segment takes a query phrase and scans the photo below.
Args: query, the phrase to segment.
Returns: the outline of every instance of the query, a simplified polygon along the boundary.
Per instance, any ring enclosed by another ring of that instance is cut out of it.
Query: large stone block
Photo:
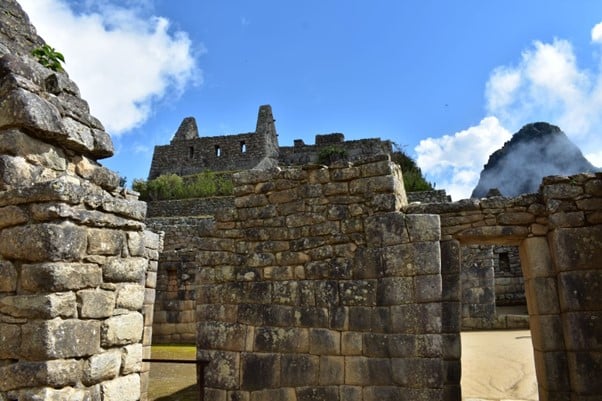
[[[102,229],[88,229],[88,253],[95,255],[120,255],[124,244],[124,233],[118,230]]]
[[[602,311],[588,311],[563,313],[561,317],[563,323],[564,333],[564,342],[567,350],[572,351],[593,351],[602,353]]]
[[[318,374],[320,371],[319,357],[303,354],[282,354],[280,358],[281,372],[280,374],[282,387],[296,387],[312,385],[318,382]]]
[[[47,292],[76,290],[91,287],[98,287],[102,282],[102,270],[97,264],[71,263],[43,263],[41,264],[24,264],[21,268],[21,287],[26,290],[34,292]]]
[[[132,344],[122,348],[121,363],[121,374],[126,375],[132,373],[136,373],[141,371],[142,366],[143,352],[143,348],[142,344]]]
[[[81,259],[85,254],[87,242],[87,237],[85,228],[77,226],[69,222],[59,224],[35,224],[6,228],[0,232],[0,254],[7,258],[33,262],[73,260]]]
[[[12,292],[16,291],[17,283],[17,272],[14,266],[10,261],[0,260],[0,292]]]
[[[435,215],[410,214],[405,216],[406,223],[410,241],[414,242],[429,241],[439,241],[441,237],[441,232],[440,215]]]
[[[375,215],[370,217],[365,220],[365,228],[368,245],[375,247],[382,247],[401,244],[409,242],[409,237],[406,226],[405,215],[400,212]]]
[[[560,304],[563,311],[602,310],[602,301],[599,296],[602,292],[602,269],[598,270],[562,272],[558,275],[558,291],[560,300]]]
[[[338,356],[321,356],[320,359],[319,380],[319,384],[323,386],[326,385],[340,385],[344,383],[344,370],[345,364],[344,357]]]
[[[596,270],[599,266],[599,261],[602,260],[602,225],[577,228],[560,228],[553,231],[549,238],[551,251],[555,266],[558,271],[578,270],[589,269]]]
[[[205,321],[207,322],[199,322],[197,328],[197,346],[203,349],[234,351],[244,351],[246,342],[247,330],[247,326],[242,324],[217,322]]]
[[[439,274],[441,271],[440,250],[437,242],[417,242],[387,247],[384,251],[383,256],[384,272],[385,276],[413,276],[417,274]]]
[[[309,340],[308,329],[298,328],[264,327],[255,328],[254,350],[258,352],[282,352],[301,353],[309,351]]]
[[[241,356],[241,374],[242,378],[241,387],[242,390],[259,390],[280,387],[281,358],[279,354],[275,354],[243,353]]]
[[[376,287],[376,293],[377,305],[382,306],[396,305],[416,302],[415,301],[414,292],[414,280],[410,277],[386,277],[379,280]]]
[[[69,359],[71,360],[54,360],[42,362],[19,362],[0,367],[0,391],[5,391],[28,387],[39,387],[43,386],[56,387],[72,386],[77,384],[81,380],[82,374],[82,365],[80,360]]]
[[[104,347],[109,347],[117,345],[125,345],[139,342],[142,338],[143,326],[143,317],[141,313],[135,312],[131,312],[123,315],[114,316],[105,320],[102,324],[102,338],[101,342]]]
[[[116,295],[114,291],[110,291],[98,289],[86,289],[78,291],[77,296],[79,313],[81,318],[91,318],[93,319],[104,318],[112,316],[115,306]]]
[[[241,369],[241,359],[245,359],[240,355],[246,355],[238,352],[232,352],[205,350],[197,348],[197,359],[208,360],[209,362],[205,369],[205,385],[209,387],[225,389],[245,389],[240,387]],[[260,375],[261,371],[248,374]],[[278,367],[278,375],[279,373],[279,365]]]
[[[10,324],[2,323],[0,326],[0,359],[18,359],[18,355],[21,342],[21,325],[15,324]]]
[[[339,394],[338,387],[333,386],[327,387],[315,387],[310,387],[299,388],[297,391],[297,401],[339,401]]]
[[[23,317],[33,319],[52,319],[56,317],[60,317],[67,318],[76,316],[76,298],[74,292],[68,292],[64,293],[60,293],[37,295],[24,295],[8,296],[0,298],[0,313],[6,314],[16,318]]]
[[[102,269],[104,280],[111,282],[134,282],[144,284],[145,274],[148,262],[146,258],[115,258],[109,260],[109,262],[104,265]]]
[[[404,387],[423,388],[441,388],[444,382],[443,361],[438,358],[398,358],[392,360],[393,379],[395,383]]]
[[[106,381],[101,384],[102,400],[105,401],[137,401],[140,397],[140,376],[137,374],[131,374],[131,375],[119,377],[110,381]]]
[[[52,319],[54,320],[28,322],[22,326],[22,338],[26,338],[29,340],[21,342],[21,354],[30,359],[37,360],[76,357],[82,357],[92,355],[98,352],[100,348],[100,322],[96,321],[71,319],[63,320],[59,318]]]
[[[85,385],[90,386],[105,381],[113,379],[119,375],[121,363],[121,352],[118,350],[110,350],[110,351],[91,356],[84,364],[82,381]]]
[[[116,308],[122,308],[137,311],[141,310],[145,299],[145,288],[142,284],[127,283],[122,284],[118,284],[116,294]]]
[[[309,329],[309,350],[310,354],[321,355],[341,355],[341,339],[340,341],[341,334],[339,331],[317,328]]]
[[[345,384],[352,385],[368,386],[375,385],[389,385],[393,383],[392,379],[391,360],[387,358],[371,358],[350,356],[345,358]]]
[[[8,206],[0,208],[0,228],[3,228],[12,226],[27,222],[28,218],[24,211],[20,208],[16,206]],[[0,134],[0,139],[2,136]]]

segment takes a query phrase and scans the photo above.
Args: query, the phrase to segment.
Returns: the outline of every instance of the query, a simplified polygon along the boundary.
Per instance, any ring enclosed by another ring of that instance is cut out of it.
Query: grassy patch
[[[198,401],[198,391],[196,385],[196,365],[189,364],[161,363],[151,363],[149,386],[148,390],[149,400],[160,401]],[[171,359],[196,360],[196,349],[194,345],[154,345],[152,348],[151,358]]]

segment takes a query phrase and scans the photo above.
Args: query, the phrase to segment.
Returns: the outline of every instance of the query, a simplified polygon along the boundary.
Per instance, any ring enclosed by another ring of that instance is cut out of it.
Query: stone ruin
[[[66,74],[45,68],[31,56],[32,50],[44,44],[15,0],[3,0],[0,4],[0,400],[83,400],[132,401],[144,398],[149,367],[142,364],[142,357],[150,354],[151,324],[158,255],[162,237],[145,229],[146,204],[119,185],[120,177],[96,162],[113,154],[112,141],[99,121],[90,115],[87,103],[82,99],[77,86]]]
[[[243,171],[234,175],[235,193],[231,207],[221,208],[212,218],[182,217],[148,223],[165,229],[165,252],[172,260],[176,283],[186,277],[176,269],[191,268],[190,295],[199,357],[210,359],[205,376],[205,400],[293,401],[326,400],[460,400],[462,288],[461,245],[506,245],[519,247],[541,400],[593,401],[602,397],[602,303],[599,294],[602,283],[602,173],[545,178],[538,193],[508,199],[496,198],[439,204],[408,204],[401,172],[386,154],[331,165]],[[147,368],[141,359],[148,354],[161,236],[145,229],[146,205],[118,185],[119,177],[96,162],[112,154],[112,143],[67,75],[43,68],[29,54],[41,41],[14,0],[0,3],[0,231],[0,400],[146,400]],[[175,291],[178,284],[166,283]]]

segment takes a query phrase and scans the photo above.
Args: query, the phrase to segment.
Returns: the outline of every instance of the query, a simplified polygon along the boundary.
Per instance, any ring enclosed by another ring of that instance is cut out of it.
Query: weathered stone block
[[[143,285],[130,283],[126,283],[124,284],[118,284],[116,292],[116,308],[122,308],[137,311],[141,310],[145,299],[145,288]]]
[[[540,237],[532,237],[524,240],[521,244],[519,250],[522,270],[525,278],[527,279],[535,277],[546,277],[555,276],[555,272],[553,266],[549,247],[546,238]]]
[[[318,382],[318,373],[321,367],[319,361],[320,357],[302,354],[282,354],[280,358],[281,372],[280,374],[281,380],[280,386],[285,387],[296,387],[312,385]]]
[[[525,280],[525,291],[530,302],[530,313],[539,315],[548,314],[557,314],[560,312],[560,308],[558,296],[557,282],[554,278],[542,277]]]
[[[560,228],[553,231],[549,238],[552,256],[557,270],[561,271],[587,269],[598,269],[598,260],[602,260],[602,225],[577,228]]]
[[[377,280],[347,280],[339,282],[339,294],[341,303],[346,306],[375,306],[377,302],[376,296]]]
[[[72,319],[66,320],[56,318],[52,320],[28,322],[22,326],[22,337],[29,340],[21,342],[21,353],[29,358],[36,359],[47,359],[78,357],[93,355],[99,351],[100,343],[100,322],[96,321],[85,321]]]
[[[341,333],[342,337],[341,344],[341,353],[344,355],[362,355],[363,349],[363,338],[361,333],[346,331]]]
[[[409,242],[409,236],[406,228],[405,215],[400,212],[388,213],[371,216],[365,220],[365,228],[368,245],[374,247],[382,247],[401,244]]]
[[[136,373],[141,371],[143,355],[143,348],[142,344],[132,344],[122,348],[121,361],[121,375],[127,375],[132,373]]]
[[[84,364],[82,382],[88,386],[112,379],[119,375],[121,363],[121,352],[117,350],[110,350],[110,351],[91,356]]]
[[[321,356],[320,359],[319,379],[318,383],[323,386],[326,385],[340,385],[344,383],[344,372],[345,362],[344,357],[338,356]]]
[[[100,229],[88,229],[88,253],[95,255],[120,255],[124,244],[124,233],[118,230]]]
[[[414,398],[406,398],[405,394],[407,391],[406,389],[402,389],[398,387],[392,386],[366,386],[363,391],[363,401],[393,401],[402,400],[406,399],[414,401]]]
[[[21,341],[21,326],[16,324],[10,324],[2,323],[0,326],[0,359],[18,359],[18,352],[20,347]]]
[[[210,361],[205,370],[205,383],[207,387],[227,389],[240,389],[241,359],[244,359],[244,354],[237,352],[232,352],[205,350],[197,348],[197,358]],[[260,371],[249,374],[261,375]],[[278,372],[279,374],[279,365]]]
[[[143,325],[143,315],[137,312],[132,312],[122,315],[114,316],[105,320],[102,324],[101,330],[102,332],[101,343],[103,347],[109,347],[117,345],[125,345],[138,342],[142,339]]]
[[[250,401],[298,401],[296,394],[295,389],[291,388],[282,388],[278,389],[272,389],[256,391],[252,392],[250,396]]]
[[[110,259],[108,263],[103,266],[102,270],[104,280],[111,282],[131,282],[144,283],[146,269],[148,261],[144,258],[117,258],[113,259]]]
[[[439,241],[441,236],[441,227],[439,215],[413,214],[407,214],[405,217],[409,238],[411,242],[432,241]]]
[[[363,399],[362,391],[362,387],[358,386],[350,386],[347,385],[343,386],[339,386],[340,399],[346,401],[362,401]]]
[[[566,353],[564,351],[558,352],[543,352],[534,350],[534,355],[535,367],[538,385],[549,391],[556,392],[570,392],[569,371],[568,361]]]
[[[531,223],[535,221],[535,216],[530,213],[526,212],[510,212],[506,213],[500,213],[497,217],[497,223],[501,225],[520,225],[527,224]]]
[[[404,387],[425,388],[441,388],[444,382],[443,361],[438,358],[398,358],[392,360],[393,379],[395,383]]]
[[[437,334],[441,332],[441,303],[426,303],[424,304],[413,304],[393,306],[391,308],[392,331],[402,334],[428,334],[430,333]]]
[[[309,337],[307,329],[299,328],[262,327],[260,327],[255,330],[254,350],[258,352],[285,352],[300,353],[309,351]]]
[[[76,298],[74,293],[70,292],[60,293],[37,295],[24,295],[8,296],[0,298],[0,313],[6,314],[15,317],[24,317],[32,319],[52,319],[59,316],[65,318],[74,317],[76,314]]]
[[[241,374],[242,378],[241,387],[242,390],[259,390],[279,387],[281,380],[280,373],[281,369],[280,354],[263,354],[255,353],[249,354],[243,353],[241,356]]]
[[[78,290],[77,297],[79,313],[81,318],[90,318],[95,319],[108,317],[112,315],[115,308],[115,303],[116,295],[114,291],[109,291],[97,289]]]
[[[602,331],[602,311],[583,311],[581,312],[570,312],[562,314],[562,320],[564,331],[564,343],[568,351],[594,351],[602,353],[602,342],[600,338]]]
[[[297,391],[297,401],[339,401],[339,392],[337,387],[332,386],[330,387],[309,387],[299,388]]]
[[[6,228],[0,232],[0,254],[7,258],[34,262],[68,260],[77,260],[84,256],[86,249],[87,237],[85,228],[76,226],[69,222],[59,224],[35,224]]]
[[[341,355],[341,343],[340,339],[341,333],[337,331],[325,329],[314,328],[309,330],[309,350],[310,354],[321,355]]]
[[[21,266],[21,285],[23,289],[34,292],[49,292],[75,290],[90,287],[96,287],[100,285],[102,281],[102,271],[100,267],[94,264],[72,263],[44,263],[40,264],[26,264]]]
[[[241,324],[205,321],[207,322],[198,322],[197,341],[197,346],[203,349],[207,349],[233,351],[244,351],[247,330],[246,326]]]
[[[414,280],[410,277],[385,277],[377,281],[376,294],[377,305],[381,306],[396,305],[415,302],[414,291]]]
[[[119,377],[110,381],[103,382],[101,385],[102,399],[104,401],[137,401],[140,397],[140,376],[137,374],[131,374],[131,375]]]
[[[599,397],[602,392],[602,382],[599,378],[599,372],[602,371],[602,352],[598,351],[572,352],[567,352],[571,387],[572,392],[578,394],[586,396],[595,396]]]
[[[391,360],[387,358],[371,358],[350,356],[345,358],[345,384],[365,386],[378,385],[385,385],[393,383],[392,382]]]
[[[387,276],[413,276],[417,274],[439,274],[441,270],[440,253],[438,242],[414,242],[416,243],[402,244],[385,248],[383,253],[384,273]]]
[[[8,206],[0,208],[0,228],[8,227],[24,223],[28,220],[27,216],[22,209],[16,206]]]
[[[560,300],[560,304],[563,311],[578,311],[587,310],[592,311],[601,308],[600,294],[602,293],[602,270],[579,271],[563,272],[558,275],[558,292]]]
[[[17,274],[16,270],[14,266],[10,261],[0,260],[0,292],[12,292],[16,291],[17,283]]]

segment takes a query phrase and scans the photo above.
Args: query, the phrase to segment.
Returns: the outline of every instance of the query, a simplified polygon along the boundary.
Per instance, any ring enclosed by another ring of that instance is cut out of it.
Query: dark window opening
[[[246,153],[246,145],[244,141],[241,141],[240,143],[240,147],[241,153]]]
[[[221,155],[221,149],[219,145],[215,145],[215,155],[216,157],[220,157]]]
[[[502,272],[510,272],[510,263],[509,256],[508,252],[503,252],[499,254],[499,270]]]
[[[191,160],[194,156],[194,148],[195,147],[191,146],[189,148],[189,157]]]

